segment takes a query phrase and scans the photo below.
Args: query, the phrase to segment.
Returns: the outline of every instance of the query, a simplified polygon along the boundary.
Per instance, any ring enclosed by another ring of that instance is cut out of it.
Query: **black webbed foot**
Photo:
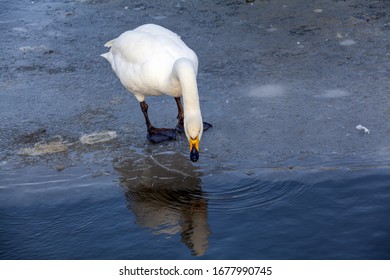
[[[204,122],[203,123],[203,131],[205,131],[209,129],[210,128],[212,128],[212,125],[210,123]]]
[[[184,133],[184,125],[182,123],[178,123],[175,128],[175,130],[179,133]]]
[[[155,128],[151,128],[153,129],[148,129],[147,138],[150,142],[155,143],[160,143],[165,141],[176,140],[177,133],[176,133],[175,129]]]

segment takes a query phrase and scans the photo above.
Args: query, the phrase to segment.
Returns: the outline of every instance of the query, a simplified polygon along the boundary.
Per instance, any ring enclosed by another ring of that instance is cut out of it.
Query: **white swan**
[[[109,52],[101,55],[109,61],[113,70],[122,83],[138,100],[144,115],[147,127],[147,137],[150,141],[155,143],[176,138],[176,133],[175,129],[155,128],[150,122],[147,111],[149,107],[145,101],[145,96],[154,96],[166,94],[175,98],[178,109],[178,122],[176,130],[180,132],[184,131],[190,145],[190,157],[192,161],[197,161],[199,157],[199,144],[204,130],[212,126],[207,123],[203,123],[201,113],[196,79],[198,66],[198,59],[195,53],[182,41],[178,35],[163,27],[152,24],[146,24],[122,34],[117,38],[108,42],[104,45],[110,48]],[[180,96],[183,96],[184,110],[181,104]]]

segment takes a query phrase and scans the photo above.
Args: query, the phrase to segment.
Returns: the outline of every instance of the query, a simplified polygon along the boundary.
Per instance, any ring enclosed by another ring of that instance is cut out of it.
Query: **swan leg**
[[[161,128],[156,128],[152,125],[148,116],[148,107],[147,102],[144,101],[140,102],[141,109],[144,115],[147,128],[147,138],[150,142],[154,143],[158,143],[170,140],[175,140],[177,135],[175,130],[173,129]]]
[[[177,106],[178,110],[178,114],[177,116],[178,122],[176,126],[175,130],[180,133],[184,133],[184,112],[180,97],[175,97],[175,99]]]
[[[148,106],[146,102],[145,101],[141,101],[143,102],[140,102],[141,109],[144,115],[146,123],[146,125],[148,129],[148,130],[152,128],[154,126],[152,126],[148,116]]]

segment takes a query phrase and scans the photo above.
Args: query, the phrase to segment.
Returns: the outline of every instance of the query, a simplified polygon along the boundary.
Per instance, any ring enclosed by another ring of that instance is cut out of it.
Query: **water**
[[[175,155],[175,161],[170,160],[171,154],[159,154],[149,157],[144,157],[137,162],[123,160],[115,164],[115,173],[104,176],[83,175],[86,171],[76,167],[68,168],[60,172],[44,167],[26,168],[2,174],[0,193],[0,259],[247,259],[388,259],[390,255],[390,229],[387,220],[390,213],[390,177],[388,167],[364,167],[360,166],[292,169],[280,168],[252,170],[246,173],[241,171],[217,172],[206,174],[193,168],[186,158]]]

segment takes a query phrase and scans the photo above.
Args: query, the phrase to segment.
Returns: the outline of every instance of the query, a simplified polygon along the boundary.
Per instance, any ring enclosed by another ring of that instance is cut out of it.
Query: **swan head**
[[[199,144],[202,136],[203,130],[203,124],[201,116],[197,117],[184,118],[184,130],[190,146],[190,159],[194,162],[196,162],[199,158]]]

